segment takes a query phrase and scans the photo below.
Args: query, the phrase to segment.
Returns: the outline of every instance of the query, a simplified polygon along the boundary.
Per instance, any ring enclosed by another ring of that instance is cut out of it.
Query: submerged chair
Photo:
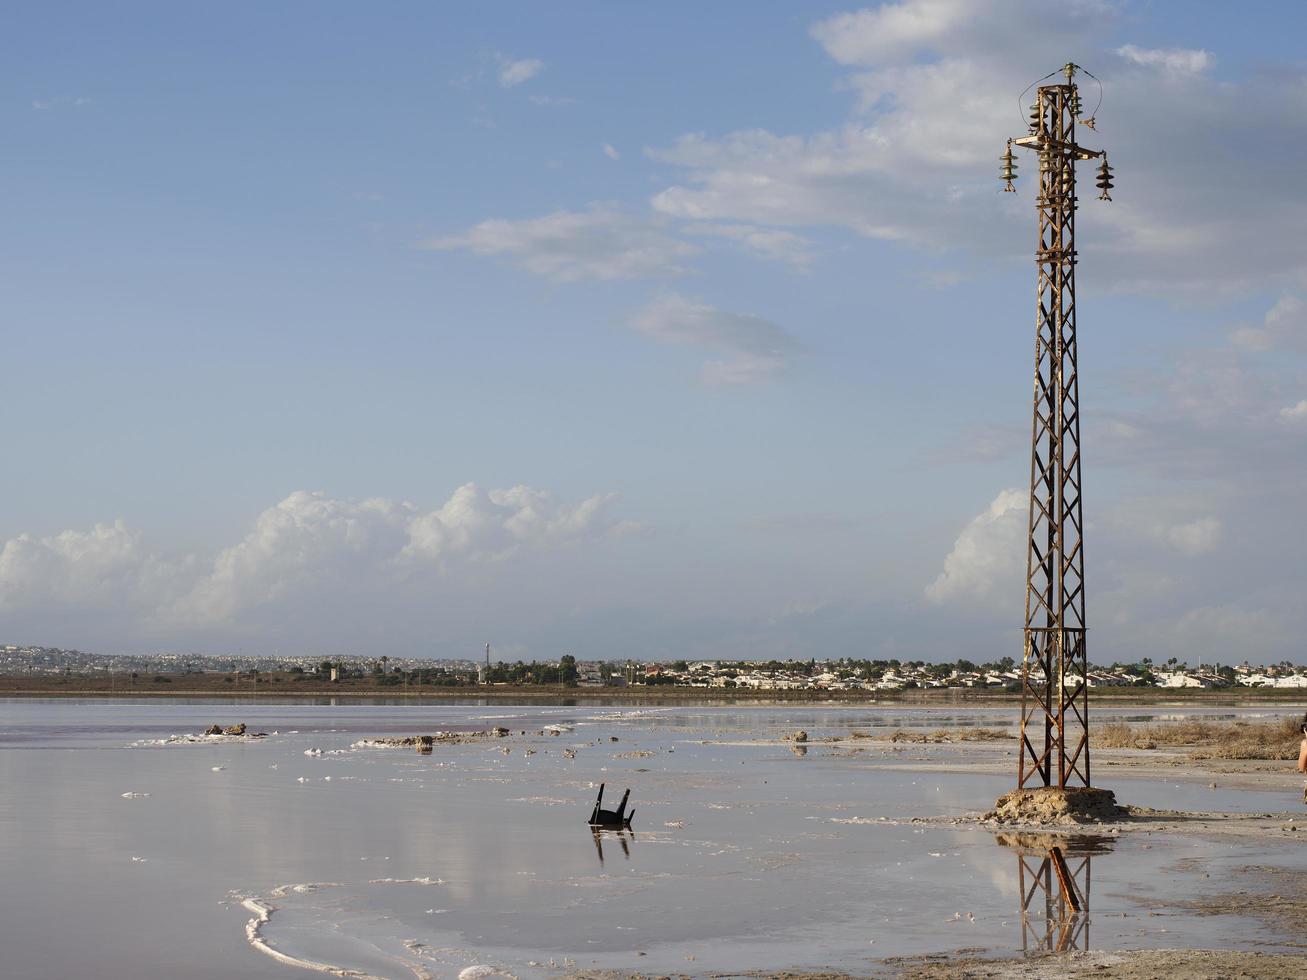
[[[588,822],[591,827],[601,827],[630,828],[634,809],[628,815],[625,811],[630,792],[629,787],[625,792],[619,805],[616,810],[603,810],[601,806],[604,788],[604,784],[601,783],[596,801]]]

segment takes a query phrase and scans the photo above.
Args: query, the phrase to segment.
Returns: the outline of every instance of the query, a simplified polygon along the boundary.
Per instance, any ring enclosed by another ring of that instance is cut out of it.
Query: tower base
[[[1055,787],[1042,787],[1031,789],[1018,789],[999,797],[994,810],[985,814],[984,819],[1004,824],[1067,826],[1113,821],[1127,814],[1127,810],[1117,805],[1113,791],[1088,787],[1059,789]]]

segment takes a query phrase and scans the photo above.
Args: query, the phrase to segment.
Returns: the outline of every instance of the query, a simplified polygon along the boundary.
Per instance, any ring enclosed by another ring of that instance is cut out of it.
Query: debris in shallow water
[[[625,792],[616,810],[603,810],[601,805],[605,784],[601,783],[599,787],[597,798],[588,822],[592,826],[630,828],[634,810],[626,814],[626,807],[630,792],[629,787]]]
[[[512,974],[490,966],[482,965],[476,965],[462,970],[458,975],[458,980],[489,980],[489,978],[505,978],[505,980],[512,980]]]
[[[446,744],[451,743],[459,744],[489,737],[504,737],[511,733],[506,729],[499,728],[488,731],[454,732],[439,731],[429,735],[393,737],[380,737],[361,739],[352,743],[351,748],[358,749],[363,748],[422,747],[438,743]]]

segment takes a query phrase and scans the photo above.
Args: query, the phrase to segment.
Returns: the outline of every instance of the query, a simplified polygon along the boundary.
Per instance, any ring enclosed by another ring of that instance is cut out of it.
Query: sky
[[[1112,203],[1081,194],[1078,285],[1090,659],[1303,662],[1307,617],[1303,487],[1307,485],[1307,203],[1300,180],[1307,143],[1307,7],[1296,3],[920,0],[866,6],[754,1],[707,4],[43,3],[9,9],[0,39],[0,311],[6,423],[0,431],[0,640],[95,650],[471,657],[489,641],[500,658],[843,657],[985,660],[1021,654],[1034,312],[1032,159],[1023,159],[1017,194],[1004,194],[996,174],[1007,137],[1024,135],[1023,89],[1069,60],[1087,67],[1084,96],[1118,177]]]

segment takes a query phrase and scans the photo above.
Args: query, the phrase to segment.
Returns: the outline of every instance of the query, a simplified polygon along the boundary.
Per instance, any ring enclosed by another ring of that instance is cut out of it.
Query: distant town
[[[584,661],[567,654],[554,661],[442,660],[385,657],[287,657],[258,655],[132,654],[104,655],[41,646],[7,645],[0,647],[0,675],[35,677],[79,676],[126,678],[133,684],[171,683],[176,675],[226,675],[234,680],[265,675],[323,682],[346,682],[369,679],[381,686],[475,687],[480,686],[562,686],[587,688],[656,686],[761,691],[894,692],[925,689],[971,689],[1020,690],[1020,663],[1009,657],[993,663],[975,664],[964,659],[951,663],[854,659],[790,661]],[[1187,666],[1174,658],[1157,663],[1145,657],[1139,663],[1092,666],[1086,681],[1091,688],[1307,688],[1307,669],[1290,663]]]

